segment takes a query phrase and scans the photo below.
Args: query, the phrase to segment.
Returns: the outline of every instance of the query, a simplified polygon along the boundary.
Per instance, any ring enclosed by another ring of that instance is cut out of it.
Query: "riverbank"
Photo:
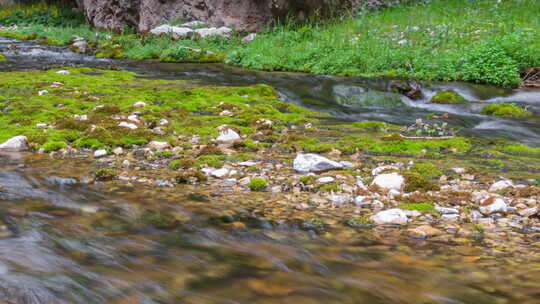
[[[90,45],[89,51],[101,57],[141,59],[151,58],[179,62],[222,62],[248,68],[273,71],[298,71],[319,74],[404,77],[431,80],[476,82],[509,87],[516,87],[526,78],[532,76],[525,69],[540,66],[540,59],[537,54],[540,29],[535,21],[540,11],[534,0],[501,2],[485,1],[468,2],[453,0],[449,1],[431,1],[427,4],[409,4],[326,22],[314,21],[299,25],[290,23],[261,32],[256,39],[248,43],[240,41],[247,34],[235,33],[229,38],[217,37],[195,40],[174,40],[170,37],[153,37],[128,33],[120,34],[103,32],[98,35],[75,17],[56,9],[49,10],[42,6],[31,7],[19,14],[19,27],[2,30],[3,35],[23,39],[38,39],[43,43],[62,45],[71,43],[74,36],[83,37]],[[0,24],[9,25],[15,20],[12,16],[21,8],[7,8],[0,12]],[[207,56],[208,51],[216,55]]]

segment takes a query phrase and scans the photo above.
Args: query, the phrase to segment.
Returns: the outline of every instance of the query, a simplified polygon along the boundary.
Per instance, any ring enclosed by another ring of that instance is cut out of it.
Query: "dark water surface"
[[[502,235],[500,244],[467,242],[423,241],[403,237],[400,230],[385,229],[361,230],[342,228],[318,235],[289,223],[270,223],[253,217],[242,225],[216,225],[214,217],[216,208],[248,214],[255,201],[251,196],[233,204],[215,197],[209,200],[194,200],[190,194],[199,190],[190,186],[180,187],[167,191],[149,187],[86,185],[83,178],[92,169],[83,161],[68,160],[58,161],[45,157],[6,153],[0,156],[0,225],[5,237],[0,239],[0,303],[181,303],[214,304],[228,303],[339,304],[343,303],[382,304],[527,304],[540,303],[540,249],[537,243],[527,241],[516,234]],[[451,88],[476,101],[466,106],[433,106],[424,101],[403,100],[409,107],[389,108],[365,105],[365,96],[387,96],[388,81],[245,71],[219,65],[193,65],[101,60],[71,53],[61,47],[41,46],[0,38],[0,52],[6,52],[9,61],[0,64],[0,70],[19,70],[71,65],[102,67],[117,66],[153,77],[185,79],[203,83],[230,85],[266,83],[277,88],[285,100],[349,120],[377,119],[405,125],[430,112],[449,112],[456,115],[469,132],[485,136],[502,136],[532,144],[539,144],[540,130],[539,124],[492,118],[476,114],[483,103],[511,101],[527,104],[536,112],[540,106],[540,92],[506,90],[459,84],[436,84],[424,91],[428,98],[436,90]],[[156,229],[137,221],[144,209],[158,204],[182,223],[176,230]],[[6,51],[8,44],[17,44],[18,51]]]

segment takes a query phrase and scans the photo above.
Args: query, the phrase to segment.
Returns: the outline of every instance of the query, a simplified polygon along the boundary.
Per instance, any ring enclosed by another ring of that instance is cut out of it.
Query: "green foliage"
[[[68,145],[64,142],[47,142],[41,146],[45,151],[46,152],[50,152],[57,151],[66,147]]]
[[[6,61],[6,56],[4,54],[0,53],[0,62]]]
[[[426,178],[435,178],[440,176],[444,173],[443,172],[440,168],[433,164],[429,163],[417,163],[412,166],[410,170],[419,174]]]
[[[447,104],[454,104],[465,103],[468,101],[467,100],[457,93],[453,91],[442,91],[444,92],[439,92],[435,95],[432,97],[431,101],[432,103]]]
[[[352,123],[352,126],[359,129],[367,131],[378,132],[387,130],[392,126],[384,122],[372,121],[363,121],[361,122],[356,122]]]
[[[265,190],[268,186],[268,182],[263,178],[252,178],[248,184],[248,187],[253,191],[260,191]]]
[[[404,192],[408,193],[416,191],[424,192],[431,191],[436,191],[440,189],[439,186],[436,185],[423,176],[416,172],[408,171],[410,172],[402,172],[402,174],[405,178],[405,183]]]
[[[531,112],[517,105],[513,104],[506,104],[492,104],[484,107],[481,111],[481,113],[487,115],[503,117],[508,118],[524,118],[532,116]]]
[[[534,181],[534,185],[535,184],[538,186],[540,186],[540,178],[538,178]]]
[[[40,25],[58,27],[75,27],[85,24],[85,19],[83,15],[71,9],[52,6],[47,6],[44,4],[34,4],[36,5],[22,6],[13,6],[0,9],[0,25],[6,26],[17,25]]]

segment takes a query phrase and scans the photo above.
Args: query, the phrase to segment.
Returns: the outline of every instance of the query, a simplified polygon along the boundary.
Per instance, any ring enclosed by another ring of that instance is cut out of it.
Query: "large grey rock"
[[[19,151],[23,151],[28,149],[27,138],[28,137],[22,136],[17,136],[12,138],[1,144],[0,145],[0,150],[16,152]]]
[[[340,163],[333,161],[319,155],[315,154],[298,154],[294,161],[293,166],[296,171],[300,173],[317,172],[321,172],[338,169],[342,169],[344,167]]]

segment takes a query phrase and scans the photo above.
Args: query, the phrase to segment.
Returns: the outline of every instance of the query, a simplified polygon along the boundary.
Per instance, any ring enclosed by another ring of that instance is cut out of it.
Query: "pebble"
[[[522,210],[521,209],[518,213],[519,215],[525,217],[529,217],[538,214],[538,207],[531,207],[533,208],[529,208]]]
[[[504,200],[500,198],[496,198],[490,205],[480,207],[480,212],[484,214],[485,215],[490,215],[494,213],[506,213],[508,208],[508,206]]]
[[[39,96],[42,96],[50,92],[47,90],[40,90],[38,93]]]
[[[330,195],[328,198],[334,207],[341,207],[353,201],[351,196],[347,195]]]
[[[216,178],[222,178],[228,175],[229,174],[229,170],[225,168],[220,168],[222,169],[215,170],[210,173],[211,175],[212,176]]]
[[[294,170],[300,173],[318,172],[322,172],[337,169],[341,169],[344,167],[340,163],[333,161],[319,155],[315,154],[298,154],[293,163]]]
[[[452,208],[442,207],[437,206],[436,205],[435,210],[444,215],[445,214],[459,214],[459,212],[456,208]]]
[[[408,220],[406,213],[402,210],[398,208],[393,208],[395,209],[390,209],[382,211],[379,212],[371,217],[371,218],[375,223],[379,225],[394,224],[402,225],[407,224]]]
[[[227,128],[227,129],[220,131],[220,135],[216,139],[217,142],[224,143],[228,143],[236,141],[241,140],[241,138],[239,134],[235,131],[231,129]]]
[[[372,185],[375,185],[383,189],[388,190],[392,189],[396,190],[400,190],[404,185],[405,181],[404,177],[397,173],[390,173],[388,174],[383,174],[377,175],[373,181]]]
[[[152,141],[146,146],[149,148],[157,150],[161,150],[165,149],[170,148],[170,144],[167,142],[156,141]]]
[[[416,238],[426,238],[436,236],[443,234],[444,233],[440,230],[428,225],[423,225],[418,227],[414,228],[408,230],[409,235]]]
[[[133,106],[136,107],[140,108],[145,107],[146,107],[147,104],[145,102],[141,101],[134,103]]]
[[[107,155],[109,153],[104,149],[99,149],[101,150],[96,150],[94,153],[94,157],[97,158],[103,157]]]
[[[121,127],[125,127],[133,130],[138,129],[137,125],[136,125],[132,123],[124,122],[120,122],[119,125]]]
[[[322,184],[327,184],[331,183],[335,181],[335,178],[329,176],[327,177],[322,177],[318,179],[318,182]]]
[[[503,180],[493,183],[489,189],[489,192],[495,192],[506,189],[507,188],[514,187],[513,183],[511,181],[507,180]]]
[[[113,152],[116,155],[122,155],[124,152],[122,147],[118,147],[114,149]]]
[[[56,72],[57,74],[66,75],[70,75],[70,72],[67,70],[60,70]]]

